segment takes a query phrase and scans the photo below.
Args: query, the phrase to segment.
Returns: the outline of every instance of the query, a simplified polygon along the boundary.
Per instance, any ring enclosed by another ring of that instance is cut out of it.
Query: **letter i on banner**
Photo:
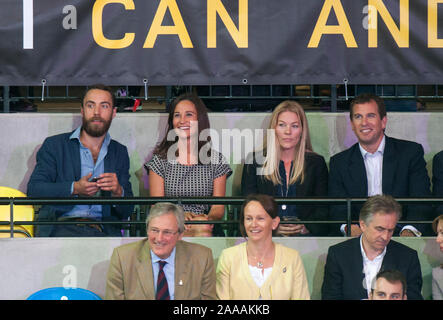
[[[33,0],[23,0],[23,48],[26,49],[33,49]]]

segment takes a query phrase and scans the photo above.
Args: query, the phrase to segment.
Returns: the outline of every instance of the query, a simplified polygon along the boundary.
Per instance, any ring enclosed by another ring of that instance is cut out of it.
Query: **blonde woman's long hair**
[[[297,114],[299,119],[302,130],[301,136],[299,142],[295,148],[294,153],[294,157],[293,168],[290,174],[289,181],[289,185],[290,185],[298,181],[303,184],[304,177],[305,153],[313,151],[310,139],[308,123],[303,107],[298,102],[287,100],[279,104],[272,113],[269,128],[275,130],[278,120],[279,115],[284,112],[289,111]],[[264,147],[266,151],[265,160],[263,164],[263,171],[265,173],[265,178],[271,181],[275,185],[282,184],[282,178],[279,173],[279,164],[281,157],[280,145],[276,134],[274,134],[274,138],[269,141],[265,140]]]

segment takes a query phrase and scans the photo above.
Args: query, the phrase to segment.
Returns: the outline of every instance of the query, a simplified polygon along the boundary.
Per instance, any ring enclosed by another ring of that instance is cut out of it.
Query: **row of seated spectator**
[[[387,124],[386,110],[382,99],[372,94],[362,94],[352,101],[350,115],[352,128],[358,139],[357,144],[331,158],[329,173],[323,156],[314,152],[311,144],[308,123],[302,106],[294,101],[285,101],[278,105],[272,114],[269,128],[273,134],[264,141],[263,149],[248,156],[244,165],[241,185],[243,197],[255,193],[267,194],[276,197],[344,197],[360,198],[380,194],[388,194],[394,197],[431,197],[431,188],[422,146],[414,142],[395,139],[383,134]],[[31,197],[129,197],[133,196],[129,176],[129,159],[127,148],[111,138],[108,132],[116,111],[113,93],[108,87],[101,85],[89,86],[82,99],[82,125],[74,131],[47,138],[37,154],[37,162],[28,184],[27,195]],[[232,171],[224,156],[199,139],[210,126],[207,110],[201,99],[193,94],[183,94],[174,100],[171,106],[164,138],[155,148],[153,158],[145,164],[149,177],[150,195],[154,197],[184,197],[225,196],[226,182]],[[113,225],[99,223],[103,221],[126,221],[133,210],[133,205],[77,205],[73,206],[44,206],[39,210],[38,221],[69,221],[73,224],[46,225],[38,227],[37,236],[121,236],[121,229]],[[278,224],[277,236],[312,236],[339,235],[347,231],[345,226],[297,222],[321,220],[340,221],[346,220],[346,209],[340,206],[300,205],[280,205],[277,213],[286,223]],[[211,221],[223,219],[225,211],[224,205],[183,205],[186,221],[199,220]],[[403,211],[404,221],[432,221],[437,214],[432,205],[408,205]],[[443,154],[439,153],[434,159],[433,169],[434,195],[443,196]],[[408,236],[432,235],[430,224],[399,225],[395,235]],[[186,225],[185,236],[210,236],[220,234],[213,224]],[[356,224],[351,227],[351,236],[361,235],[362,229]],[[353,206],[352,220],[358,221],[359,206]],[[90,222],[90,224],[75,224],[75,222]]]
[[[154,204],[146,221],[147,238],[117,247],[113,251],[107,275],[105,299],[191,300],[206,299],[239,300],[306,300],[310,298],[304,265],[298,251],[273,241],[273,234],[279,227],[278,207],[273,197],[261,194],[252,194],[247,197],[242,207],[239,226],[246,241],[223,250],[215,267],[211,249],[199,244],[182,241],[185,230],[185,214],[180,206],[165,202]],[[360,300],[364,299],[423,300],[421,292],[423,281],[419,259],[416,251],[391,239],[397,223],[401,216],[401,206],[392,196],[378,195],[367,198],[360,212],[359,220],[362,235],[329,247],[325,268],[322,289],[322,300]],[[433,300],[442,299],[443,271],[442,265],[433,269]],[[438,233],[437,241],[443,254],[443,214],[433,221],[434,230]]]

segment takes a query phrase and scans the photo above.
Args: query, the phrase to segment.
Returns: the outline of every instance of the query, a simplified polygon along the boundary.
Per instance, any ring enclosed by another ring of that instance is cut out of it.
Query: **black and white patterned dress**
[[[223,155],[212,149],[211,160],[210,164],[183,165],[174,160],[170,161],[155,154],[151,160],[144,165],[148,173],[150,169],[164,179],[164,189],[165,197],[192,197],[213,196],[213,181],[217,178],[227,174],[227,179],[232,173],[231,168]],[[196,214],[208,214],[210,205],[192,204],[183,204],[183,208],[185,212],[192,212]]]

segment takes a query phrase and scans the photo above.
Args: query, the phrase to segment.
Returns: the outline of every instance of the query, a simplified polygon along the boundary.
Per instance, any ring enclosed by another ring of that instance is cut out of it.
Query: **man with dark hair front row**
[[[60,134],[47,138],[38,152],[36,158],[36,165],[28,183],[27,192],[28,196],[33,197],[112,197],[132,196],[132,189],[129,180],[129,158],[127,148],[110,137],[108,131],[117,110],[114,104],[114,97],[110,88],[100,84],[88,87],[81,101],[82,125],[72,132]],[[37,230],[37,236],[64,237],[79,237],[122,236],[119,226],[100,223],[104,221],[125,221],[133,211],[133,205],[80,205],[46,205],[39,210],[38,221],[63,221],[71,223],[52,226],[39,226]]]
[[[375,279],[374,284],[369,295],[369,300],[407,300],[407,284],[406,280],[404,276],[400,271],[396,270],[385,270],[378,273]]]
[[[366,93],[358,96],[350,103],[350,123],[358,141],[351,147],[331,157],[329,174],[328,195],[332,197],[351,198],[359,198],[382,194],[390,195],[396,198],[421,197],[431,197],[430,181],[426,167],[423,147],[415,142],[397,139],[385,135],[387,120],[386,108],[383,99],[373,94]],[[432,207],[428,205],[408,205],[403,208],[403,219],[407,221],[432,221],[434,217]],[[433,235],[428,224],[413,224],[399,225],[395,235],[408,236]],[[331,220],[346,220],[346,210],[341,206],[332,206],[330,212]],[[346,234],[346,226],[333,224],[331,228],[331,235]],[[359,236],[362,231],[357,224],[351,224],[351,236]],[[359,210],[362,205],[352,205],[352,220],[357,220]]]
[[[396,225],[401,216],[401,206],[393,197],[385,195],[376,195],[367,199],[360,212],[359,223],[362,233],[360,237],[355,237],[330,247],[328,251],[322,288],[322,300],[358,300],[367,299],[377,273],[384,270],[393,269],[400,271],[405,275],[407,283],[407,298],[413,300],[422,300],[421,290],[422,286],[422,274],[417,252],[406,246],[391,239]]]

